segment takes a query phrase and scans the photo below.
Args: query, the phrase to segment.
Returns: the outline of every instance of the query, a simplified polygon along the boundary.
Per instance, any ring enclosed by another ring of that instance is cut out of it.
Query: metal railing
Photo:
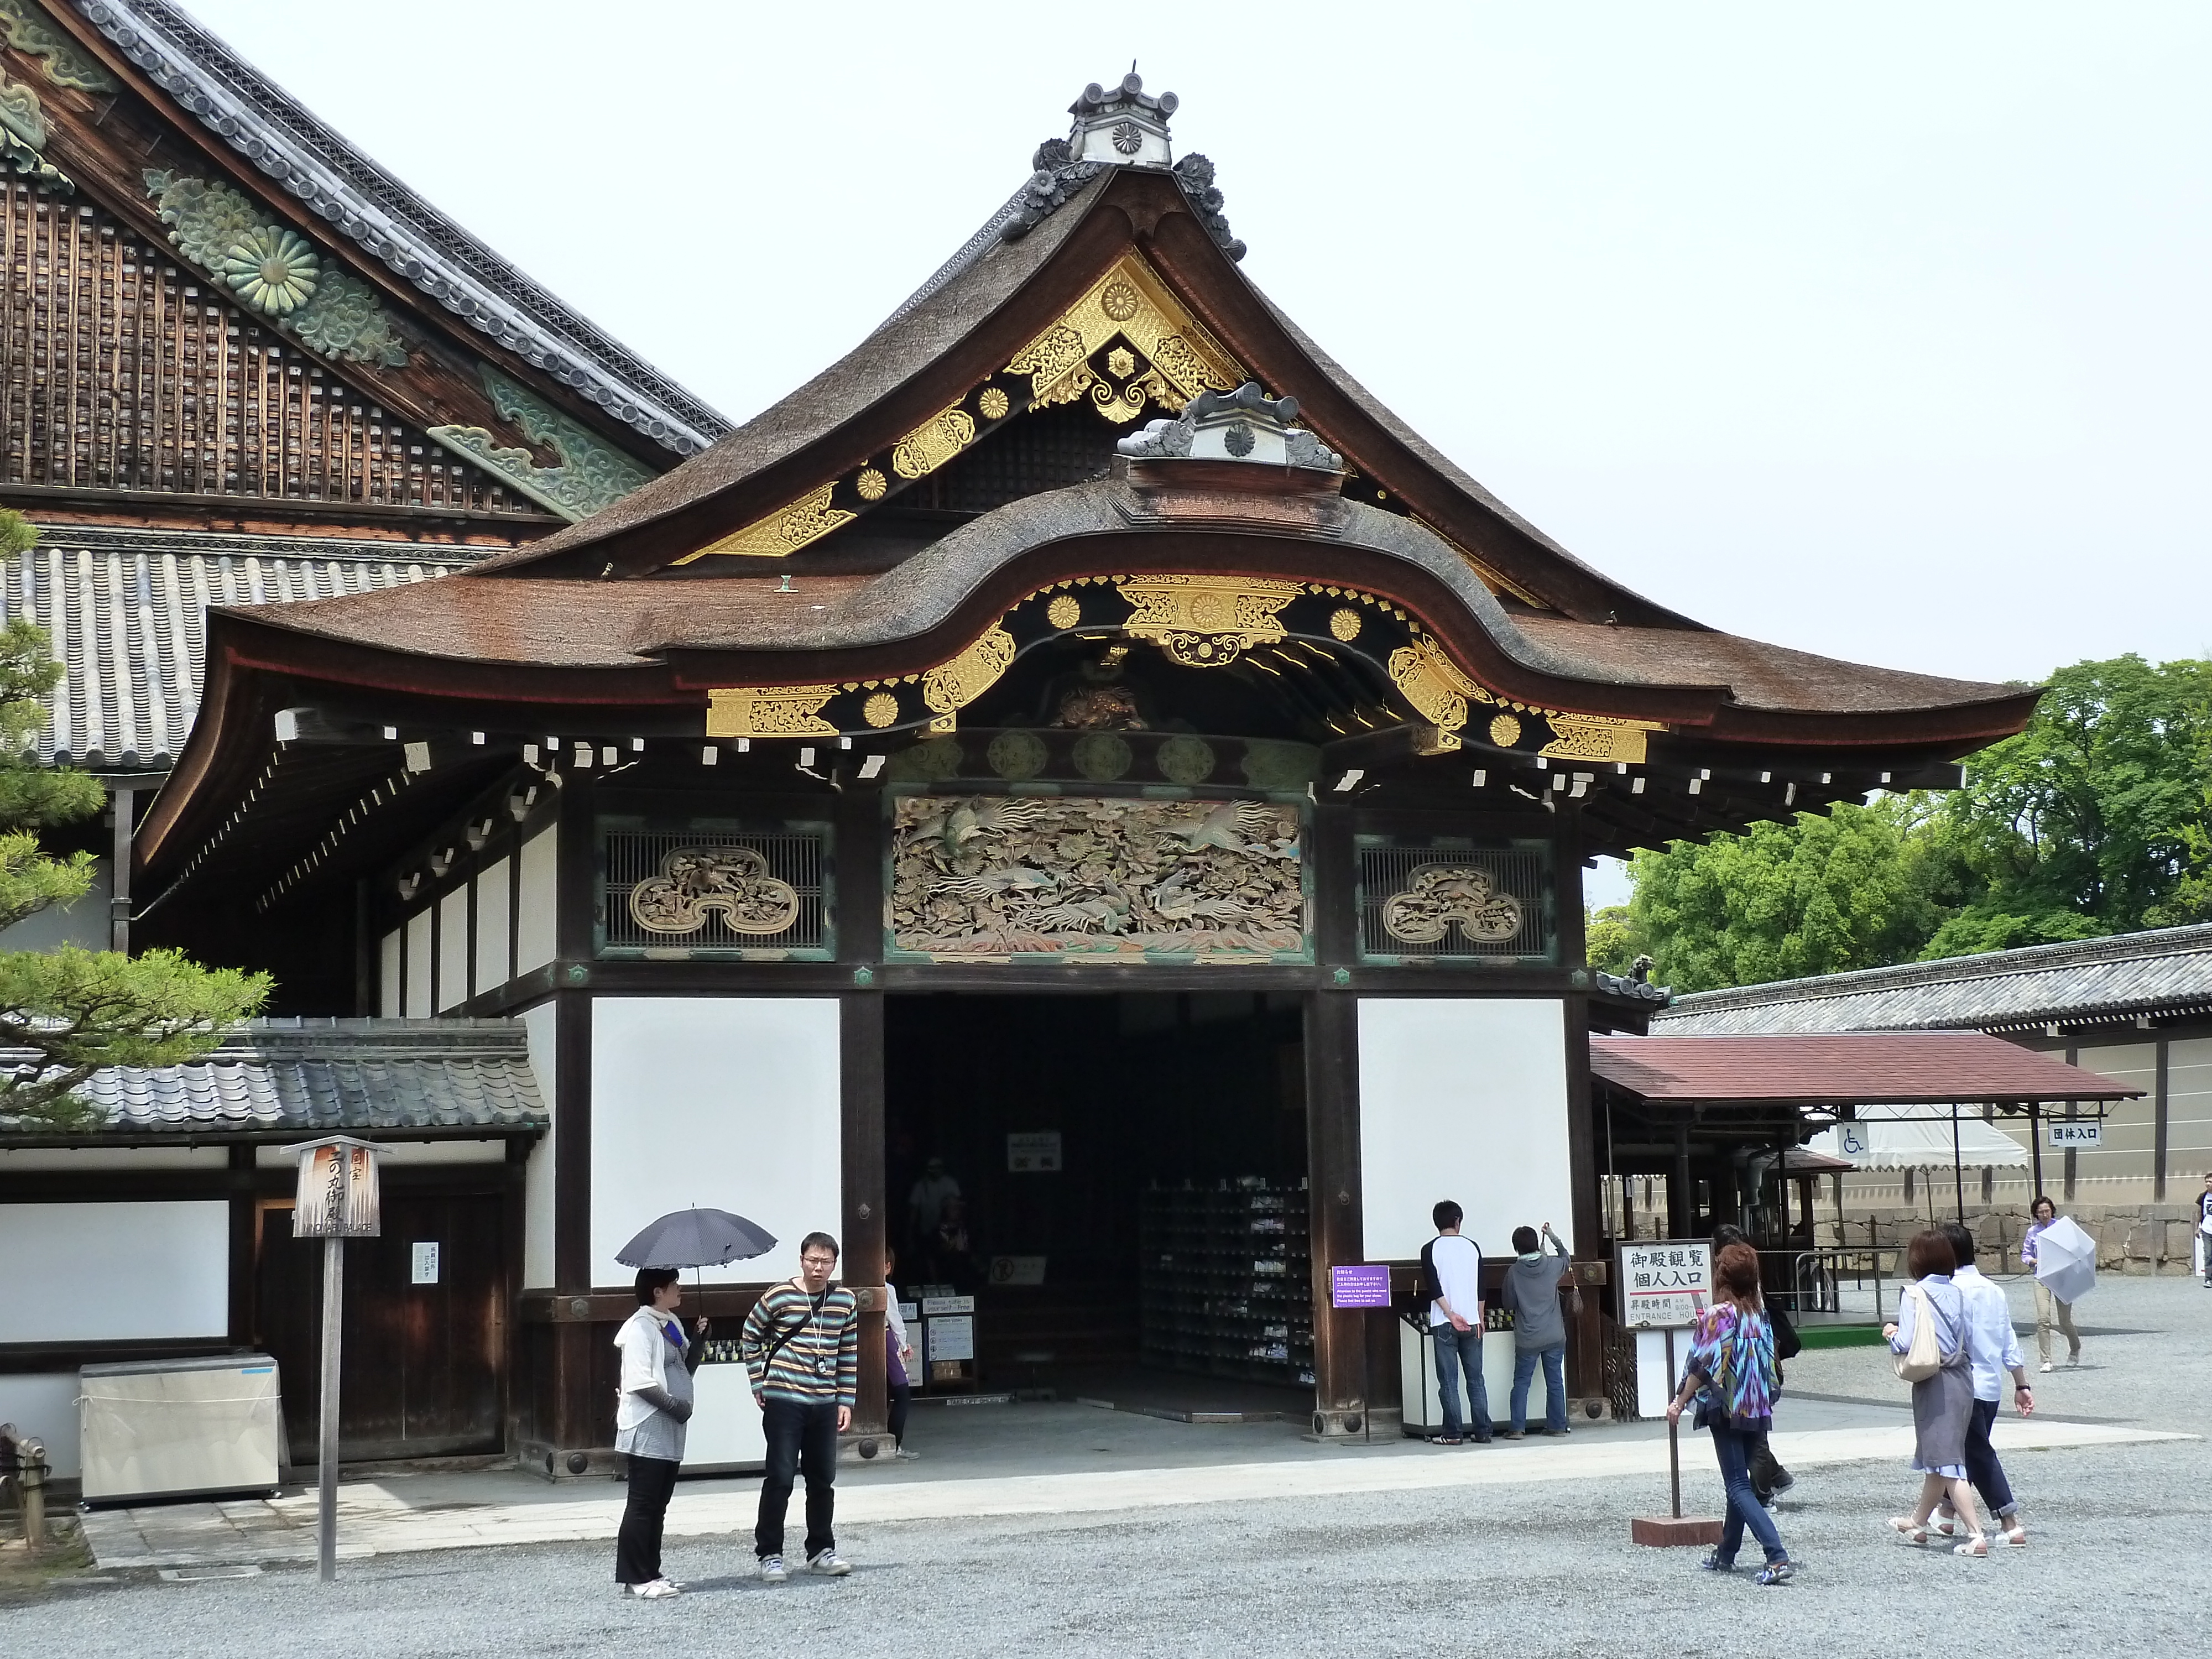
[[[1794,1304],[1791,1311],[1841,1316],[1867,1315],[1877,1324],[1883,1320],[1885,1284],[1897,1279],[1901,1249],[1893,1246],[1847,1246],[1790,1251],[1784,1281]]]

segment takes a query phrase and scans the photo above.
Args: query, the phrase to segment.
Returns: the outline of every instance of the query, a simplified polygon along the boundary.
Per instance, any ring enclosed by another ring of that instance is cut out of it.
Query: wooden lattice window
[[[8,277],[0,302],[0,336],[5,352],[0,483],[197,496],[258,497],[361,506],[425,508],[477,515],[539,514],[543,509],[430,442],[167,254],[99,210],[17,179],[0,179],[0,257]]]

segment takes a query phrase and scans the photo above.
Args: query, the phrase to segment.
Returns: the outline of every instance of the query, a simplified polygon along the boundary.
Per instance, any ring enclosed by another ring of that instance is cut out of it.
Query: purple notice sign
[[[1389,1307],[1390,1298],[1388,1267],[1382,1265],[1337,1265],[1331,1267],[1331,1303],[1334,1310],[1352,1310]]]

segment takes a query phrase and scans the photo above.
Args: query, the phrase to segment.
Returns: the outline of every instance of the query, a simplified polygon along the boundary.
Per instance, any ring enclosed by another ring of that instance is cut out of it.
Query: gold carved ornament
[[[902,478],[911,480],[923,477],[956,457],[975,438],[976,428],[975,419],[956,404],[939,413],[903,437],[893,448],[891,458],[892,469]]]
[[[994,684],[1013,660],[1018,648],[1013,639],[1002,626],[995,625],[953,659],[926,672],[921,678],[923,701],[934,715],[930,730],[948,732],[955,728],[957,710],[979,697]]]
[[[1455,923],[1471,943],[1501,944],[1518,937],[1524,923],[1521,903],[1512,894],[1498,891],[1493,873],[1479,866],[1429,865],[1413,871],[1405,886],[1385,902],[1380,921],[1387,935],[1405,944],[1431,945],[1443,941]]]
[[[1646,760],[1648,733],[1667,730],[1662,723],[1598,715],[1546,711],[1554,738],[1537,751],[1540,755],[1553,758],[1611,763],[1642,763]]]
[[[1135,419],[1149,399],[1176,413],[1203,390],[1232,391],[1249,377],[1237,362],[1184,308],[1141,258],[1127,253],[1076,303],[1013,356],[1006,372],[1029,376],[1036,407],[1075,401],[1087,393],[1100,413],[1118,424]],[[1097,377],[1088,361],[1117,337],[1125,343],[1109,362],[1109,371],[1128,382],[1118,388]],[[1131,380],[1139,366],[1130,348],[1149,365],[1149,371]]]
[[[705,734],[714,738],[792,738],[837,736],[838,727],[820,717],[819,712],[838,690],[833,685],[804,686],[718,688],[710,690]]]
[[[787,931],[799,919],[799,897],[793,887],[770,874],[765,857],[755,848],[731,846],[696,846],[673,849],[661,859],[659,873],[635,884],[629,897],[629,914],[641,927],[657,934],[678,935],[698,932],[711,915],[719,915],[730,932],[753,936],[769,936]]]
[[[1279,643],[1286,635],[1278,614],[1304,590],[1297,582],[1175,574],[1125,578],[1115,584],[1133,611],[1122,625],[1124,633],[1156,643],[1174,661],[1186,666],[1220,666],[1231,663],[1255,645]]]
[[[790,505],[677,562],[682,563],[709,555],[770,557],[783,557],[854,519],[855,514],[830,506],[835,483],[824,484]]]
[[[1438,751],[1460,748],[1458,734],[1467,725],[1471,702],[1494,702],[1496,699],[1459,669],[1433,639],[1416,632],[1411,644],[1394,650],[1387,665],[1391,680],[1411,706],[1437,729]]]

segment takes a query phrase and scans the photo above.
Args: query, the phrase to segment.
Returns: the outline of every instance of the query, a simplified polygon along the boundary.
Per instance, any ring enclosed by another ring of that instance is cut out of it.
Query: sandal
[[[1785,1559],[1767,1564],[1755,1577],[1754,1582],[1760,1586],[1776,1586],[1788,1583],[1794,1576],[1797,1567],[1795,1562]]]
[[[1931,1517],[1931,1525],[1934,1531],[1948,1538],[1954,1535],[1957,1524],[1956,1513],[1948,1514],[1938,1512]]]
[[[1999,1534],[2007,1545],[2014,1547],[2025,1547],[2028,1543],[2028,1535],[2024,1524],[2015,1522],[2002,1528]]]
[[[1735,1571],[1735,1564],[1733,1559],[1723,1559],[1717,1547],[1700,1561],[1698,1565],[1702,1570],[1715,1572],[1732,1572]]]
[[[1926,1546],[1929,1537],[1928,1530],[1923,1525],[1908,1517],[1891,1517],[1887,1523],[1909,1542],[1917,1546]]]
[[[1985,1534],[1977,1532],[1968,1540],[1954,1546],[1952,1553],[1958,1556],[1979,1558],[1987,1556],[1989,1553],[1988,1540]]]

